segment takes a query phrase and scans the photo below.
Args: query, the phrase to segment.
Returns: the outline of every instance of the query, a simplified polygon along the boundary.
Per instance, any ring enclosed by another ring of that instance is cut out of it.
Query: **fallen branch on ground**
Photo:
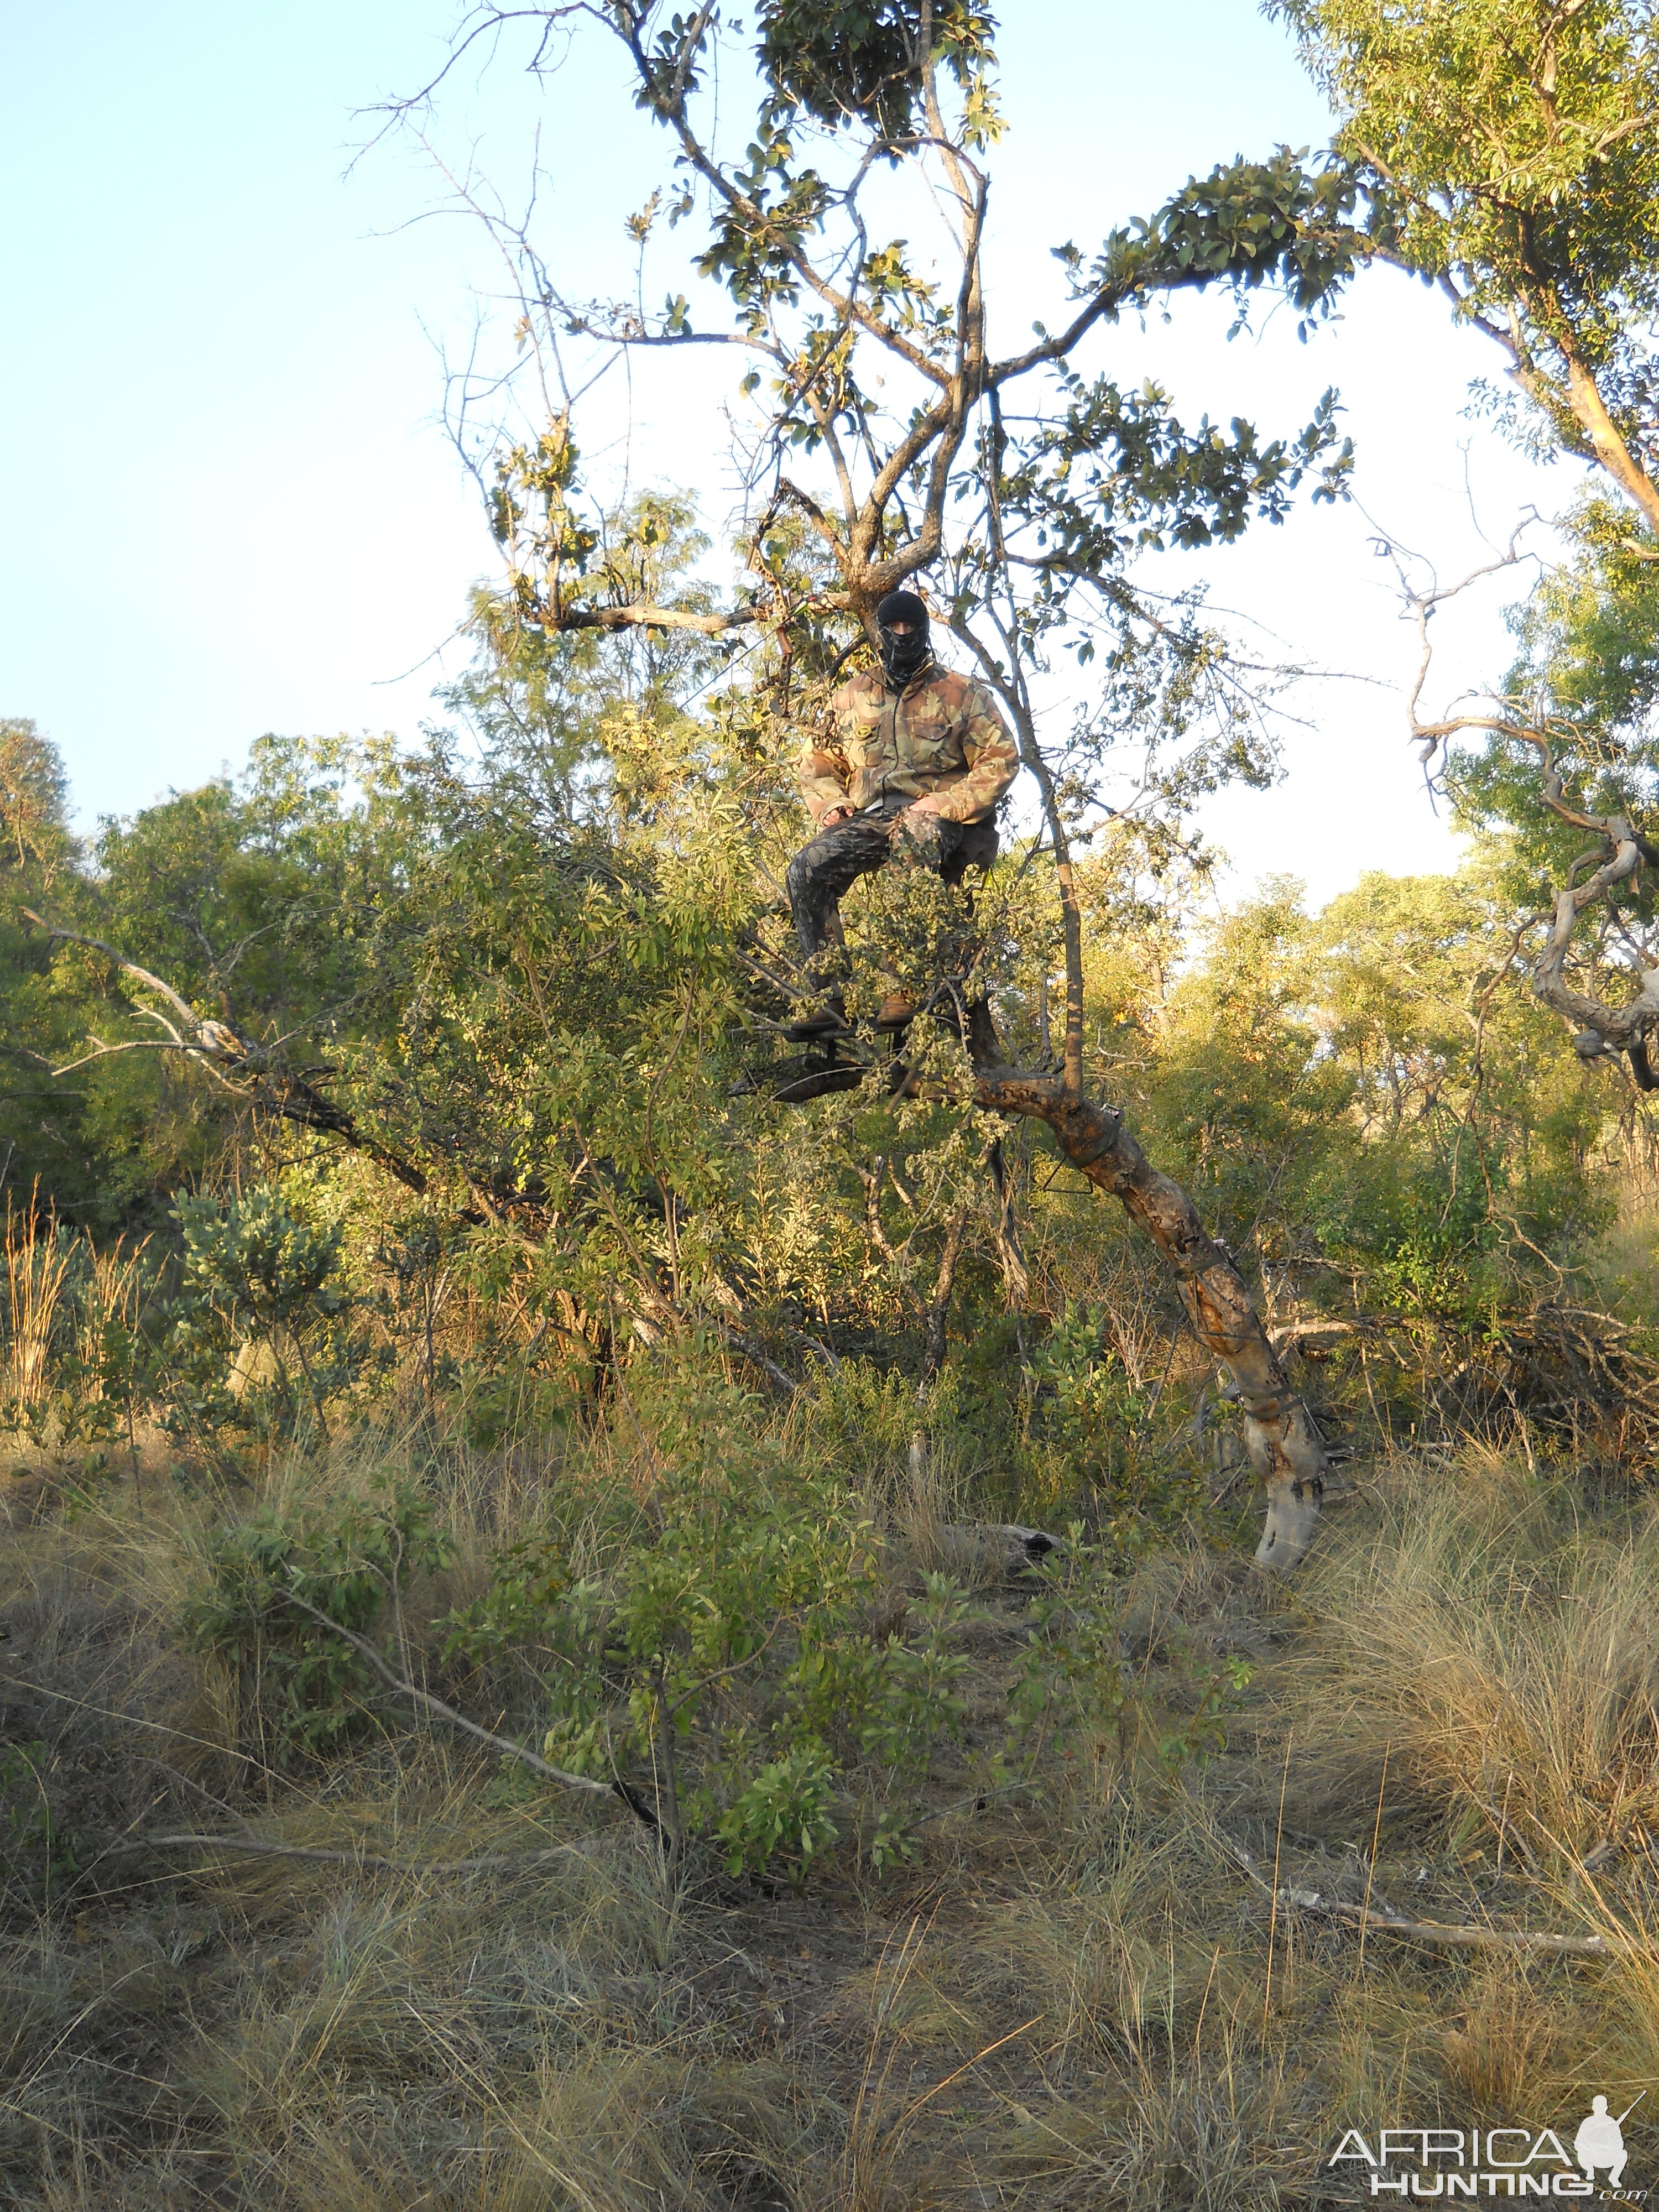
[[[1318,1913],[1364,1930],[1386,1934],[1443,1948],[1504,1948],[1555,1955],[1608,1958],[1616,1955],[1604,1938],[1596,1936],[1573,1936],[1526,1931],[1511,1931],[1476,1925],[1421,1922],[1324,1897],[1319,1893],[1281,1887],[1278,1893],[1281,1906]]]
[[[451,1875],[484,1871],[527,1871],[562,1856],[585,1857],[575,1845],[561,1844],[524,1854],[484,1854],[455,1861],[404,1861],[376,1853],[282,1844],[262,1838],[234,1835],[181,1833],[177,1835],[143,1836],[112,1844],[100,1856],[106,1857],[192,1849],[307,1861],[413,1875]]]
[[[524,1764],[544,1778],[584,1793],[617,1797],[643,1823],[655,1831],[661,1826],[656,1814],[640,1792],[618,1777],[605,1781],[557,1768],[525,1745],[482,1726],[419,1686],[396,1674],[376,1647],[368,1639],[344,1627],[290,1589],[283,1592],[288,1601],[361,1653],[387,1689],[445,1720],[500,1754]]]
[[[970,1808],[976,1811],[983,1810],[994,1801],[1027,1790],[1041,1793],[1044,1784],[1033,1779],[1026,1779],[972,1792],[921,1817],[911,1825],[917,1829],[941,1821]]]
[[[1495,1948],[1536,1952],[1552,1955],[1608,1958],[1618,1954],[1604,1938],[1508,1930],[1474,1925],[1420,1921],[1406,1917],[1374,1894],[1370,1908],[1291,1886],[1273,1887],[1245,1848],[1212,1827],[1212,1837],[1243,1869],[1261,1892],[1281,1909],[1312,1912],[1369,1932],[1381,1933],[1442,1948]]]
[[[1638,1822],[1630,1822],[1623,1828],[1609,1835],[1589,1851],[1579,1863],[1578,1872],[1584,1874],[1595,1873],[1618,1856],[1632,1834],[1644,1838],[1644,1833]]]

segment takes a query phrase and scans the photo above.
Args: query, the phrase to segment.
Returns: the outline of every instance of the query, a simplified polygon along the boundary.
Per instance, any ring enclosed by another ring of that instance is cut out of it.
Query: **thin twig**
[[[1261,2039],[1265,2048],[1271,2002],[1271,1984],[1274,1946],[1281,1895],[1278,1881],[1283,1829],[1283,1818],[1292,1737],[1286,1735],[1278,1820],[1275,1833],[1273,1881],[1272,1887],[1267,1963],[1264,1982],[1264,1999]]]
[[[1389,1762],[1392,1747],[1391,1742],[1386,1743],[1381,1776],[1371,1850],[1368,1860],[1366,1886],[1363,1910],[1369,1914],[1373,1888],[1383,1800]],[[1364,1965],[1365,1926],[1361,1923],[1360,1965]]]

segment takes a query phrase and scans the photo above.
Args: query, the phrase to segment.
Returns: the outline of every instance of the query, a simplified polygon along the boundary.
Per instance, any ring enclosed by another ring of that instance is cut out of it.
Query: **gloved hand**
[[[943,861],[945,833],[943,820],[930,808],[914,804],[897,817],[894,823],[894,832],[906,842],[918,860],[925,866],[937,868]]]

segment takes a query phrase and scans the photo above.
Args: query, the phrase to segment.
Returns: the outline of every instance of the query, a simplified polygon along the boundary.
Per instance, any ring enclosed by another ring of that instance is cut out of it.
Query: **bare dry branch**
[[[1394,562],[1403,599],[1418,629],[1419,658],[1407,705],[1411,734],[1426,765],[1455,738],[1467,733],[1496,737],[1530,749],[1538,759],[1540,796],[1551,813],[1597,841],[1576,863],[1556,893],[1544,944],[1531,963],[1530,981],[1534,995],[1573,1027],[1575,1048],[1586,1061],[1626,1051],[1639,1088],[1649,1091],[1659,1085],[1648,1057],[1648,1041],[1659,1020],[1659,966],[1647,949],[1626,939],[1637,983],[1632,996],[1620,1006],[1573,988],[1566,973],[1576,931],[1586,911],[1607,901],[1615,888],[1632,880],[1644,863],[1659,863],[1659,849],[1622,814],[1594,814],[1571,801],[1556,756],[1558,744],[1575,733],[1534,717],[1521,700],[1495,699],[1493,713],[1453,713],[1425,720],[1419,709],[1435,654],[1430,624],[1437,608],[1494,574],[1513,568],[1524,557],[1520,540],[1541,518],[1528,509],[1502,552],[1451,586],[1420,588],[1409,579],[1400,549],[1384,536],[1378,542]]]
[[[391,1872],[412,1877],[449,1876],[483,1872],[530,1872],[566,1856],[586,1860],[586,1854],[572,1844],[559,1844],[522,1854],[483,1854],[455,1860],[405,1860],[368,1851],[296,1845],[245,1835],[183,1833],[140,1836],[108,1846],[100,1859],[142,1853],[196,1850],[335,1864],[359,1869]]]
[[[1263,1874],[1252,1855],[1232,1838],[1210,1825],[1212,1838],[1243,1869],[1254,1885],[1279,1909],[1309,1912],[1342,1922],[1365,1934],[1383,1934],[1439,1948],[1501,1949],[1536,1954],[1607,1959],[1619,1955],[1614,1947],[1600,1936],[1577,1936],[1417,1920],[1395,1911],[1371,1890],[1370,1907],[1290,1885],[1274,1886]]]
[[[654,1829],[658,1825],[656,1815],[639,1793],[619,1778],[608,1781],[576,1774],[552,1765],[524,1744],[480,1725],[427,1690],[397,1674],[371,1641],[338,1623],[290,1588],[283,1593],[288,1601],[357,1651],[391,1693],[409,1699],[421,1710],[442,1719],[501,1756],[524,1765],[544,1778],[583,1794],[618,1797],[638,1819]]]

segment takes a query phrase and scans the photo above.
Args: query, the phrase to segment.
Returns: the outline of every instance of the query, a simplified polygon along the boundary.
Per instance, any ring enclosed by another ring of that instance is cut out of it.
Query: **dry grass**
[[[1515,1960],[1501,1957],[1469,1988],[1462,2011],[1443,2035],[1442,2046],[1452,2081],[1475,2109],[1512,2116],[1525,2112],[1528,2095],[1552,2074],[1560,2046],[1560,2029],[1545,1994]]]
[[[45,1786],[80,1860],[42,1896],[28,1836],[15,1836],[0,1969],[0,2204],[152,2212],[198,2204],[264,2212],[636,2212],[668,2204],[723,2212],[891,2212],[928,2205],[1229,2212],[1335,2201],[1319,2161],[1347,2124],[1577,2120],[1583,2094],[1659,2077],[1659,1878],[1644,1847],[1654,1773],[1656,1521],[1650,1511],[1470,1455],[1454,1469],[1401,1461],[1379,1470],[1289,1592],[1259,1590],[1237,1561],[1189,1547],[1154,1559],[1123,1596],[1122,1649],[1149,1700],[1174,1699],[1195,1656],[1245,1653],[1260,1668],[1224,1756],[1173,1775],[1135,1738],[1029,1792],[940,1809],[914,1867],[878,1884],[842,1858],[798,1896],[693,1869],[677,1884],[631,1823],[507,1776],[462,1744],[395,1717],[310,1774],[272,1773],[238,1751],[226,1686],[168,1632],[220,1504],[149,1470],[142,1519],[128,1489],[15,1535],[0,1586],[0,1739],[47,1746]],[[473,1455],[386,1436],[269,1471],[272,1499],[365,1481],[392,1456],[429,1485],[460,1554],[427,1613],[477,1589],[489,1550],[532,1517],[546,1465],[534,1452]],[[1360,1900],[1371,1890],[1424,1917],[1602,1931],[1607,1963],[1426,1951],[1270,1905],[1240,1870],[1230,1839],[1291,1884]],[[412,1871],[187,1855],[164,1861],[103,1855],[123,1832],[244,1823],[268,1839],[383,1853]],[[884,1501],[901,1586],[972,1504],[955,1474],[921,1469]],[[992,1741],[1026,1600],[987,1577],[973,1640],[972,1729]],[[422,1873],[454,1856],[569,1846],[522,1875]],[[1626,1845],[1586,1877],[1569,1856],[1618,1828]]]
[[[90,1237],[60,1230],[52,1217],[30,1206],[18,1212],[8,1200],[3,1229],[0,1229],[0,1267],[6,1276],[5,1358],[0,1373],[0,1395],[14,1427],[32,1421],[38,1434],[50,1404],[54,1356],[70,1349],[81,1365],[81,1389],[102,1395],[96,1376],[99,1347],[107,1338],[134,1334],[142,1300],[143,1255],[149,1240],[98,1248]],[[49,1431],[59,1426],[55,1418],[43,1422]]]
[[[1596,1845],[1659,1813],[1659,1510],[1642,1504],[1610,1518],[1595,1512],[1566,1480],[1543,1480],[1483,1449],[1469,1449],[1454,1467],[1431,1470],[1403,1462],[1383,1484],[1379,1508],[1358,1540],[1333,1547],[1296,1596],[1321,1616],[1308,1653],[1299,1656],[1291,1700],[1305,1742],[1326,1741],[1345,1796],[1359,1804],[1374,1796],[1386,1753],[1397,1803],[1408,1794],[1456,1854],[1478,1850],[1534,1874],[1569,1866]]]
[[[70,1250],[52,1235],[33,1209],[15,1215],[9,1201],[0,1251],[8,1284],[8,1349],[4,1389],[7,1400],[21,1411],[43,1402],[48,1389],[48,1357],[71,1264]]]

